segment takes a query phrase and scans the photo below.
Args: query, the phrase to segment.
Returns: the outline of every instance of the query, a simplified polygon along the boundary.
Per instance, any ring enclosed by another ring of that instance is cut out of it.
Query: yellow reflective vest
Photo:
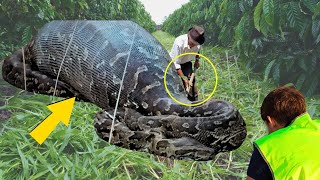
[[[278,180],[297,180],[308,179],[313,180],[320,179],[320,120],[312,120],[307,112],[296,118],[289,126],[280,129],[266,136],[261,138],[254,143],[267,163],[273,175],[274,179]]]

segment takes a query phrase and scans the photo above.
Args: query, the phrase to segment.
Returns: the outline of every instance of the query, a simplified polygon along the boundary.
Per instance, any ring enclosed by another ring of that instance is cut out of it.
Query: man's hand
[[[181,69],[177,69],[177,74],[182,78],[186,89],[187,89],[189,84],[188,79],[186,76],[185,77]]]
[[[187,90],[189,86],[189,82],[188,79],[183,79],[184,83],[185,86],[187,91],[189,90]]]
[[[194,64],[194,68],[197,69],[199,68],[200,64],[199,65],[199,60],[197,59]]]

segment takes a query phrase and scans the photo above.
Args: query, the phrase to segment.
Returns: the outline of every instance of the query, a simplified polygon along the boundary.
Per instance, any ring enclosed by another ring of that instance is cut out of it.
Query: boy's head
[[[268,127],[270,133],[280,128],[288,125],[297,117],[302,114],[306,112],[306,104],[305,99],[302,93],[296,89],[292,87],[279,87],[268,94],[265,98],[260,109],[261,117],[266,123]],[[275,123],[276,127],[273,127],[273,123]],[[274,120],[276,122],[270,122]]]

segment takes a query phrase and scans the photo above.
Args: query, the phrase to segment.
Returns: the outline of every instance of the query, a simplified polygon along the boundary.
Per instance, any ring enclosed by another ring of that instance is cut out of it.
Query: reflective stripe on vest
[[[286,179],[294,180],[297,179],[320,179],[320,120],[312,120],[309,115],[310,114],[305,113],[295,119],[288,127],[280,129],[256,141],[255,144],[258,149],[268,164],[275,179],[279,180]]]

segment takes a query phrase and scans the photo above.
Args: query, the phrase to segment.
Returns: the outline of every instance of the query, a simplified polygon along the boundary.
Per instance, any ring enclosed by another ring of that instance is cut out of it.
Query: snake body
[[[3,78],[11,84],[17,87],[38,93],[63,97],[74,97],[78,100],[82,100],[93,103],[104,109],[96,115],[94,122],[95,130],[101,138],[108,141],[112,122],[112,118],[117,101],[118,93],[121,92],[119,100],[111,143],[128,149],[146,152],[177,159],[206,160],[212,159],[217,153],[237,149],[242,143],[246,136],[246,125],[238,110],[229,102],[212,99],[199,106],[188,107],[178,104],[169,97],[164,88],[163,78],[166,67],[170,60],[168,53],[156,39],[137,24],[130,21],[53,21],[44,26],[28,45],[6,58],[3,65]],[[182,92],[179,77],[174,73],[174,69],[170,68],[167,73],[167,85],[169,90],[175,98],[184,103],[191,103]],[[119,92],[123,75],[124,75],[122,88]],[[27,62],[24,68],[23,59]],[[27,75],[24,80],[24,69]]]

